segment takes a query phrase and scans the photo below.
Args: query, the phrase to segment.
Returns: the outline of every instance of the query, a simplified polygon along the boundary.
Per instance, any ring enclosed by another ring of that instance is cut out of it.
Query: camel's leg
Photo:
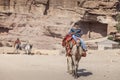
[[[31,50],[28,50],[28,54],[30,55],[31,54]]]
[[[76,56],[75,63],[75,77],[76,79],[78,77],[77,70],[78,72],[79,62],[81,58],[81,54],[80,53],[82,51],[79,51],[79,54]]]
[[[73,69],[72,65],[73,63],[71,59],[71,57],[67,56],[67,72],[71,74],[72,74]]]
[[[76,55],[72,55],[72,59],[73,63],[72,68],[73,66],[73,75],[76,79],[78,76],[77,72],[78,70],[79,62],[81,58],[81,55],[79,54],[74,54]]]
[[[25,50],[25,54],[28,54],[28,50]]]
[[[18,53],[18,49],[16,49],[12,52],[15,53],[19,54]]]
[[[13,54],[16,52],[16,49],[14,49]]]
[[[73,77],[77,78],[78,76],[78,74],[77,73],[79,64],[79,60],[76,60],[75,63],[75,76]]]
[[[67,56],[67,70],[68,74],[70,70],[69,60]]]
[[[72,72],[74,77],[75,75],[75,68],[76,70],[75,64],[76,66],[75,62],[75,58],[74,54],[71,58],[72,62]]]

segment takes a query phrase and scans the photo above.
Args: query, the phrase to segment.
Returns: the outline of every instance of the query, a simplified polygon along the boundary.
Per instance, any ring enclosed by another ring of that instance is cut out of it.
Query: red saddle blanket
[[[62,46],[65,47],[68,41],[69,42],[71,39],[72,41],[72,36],[73,35],[69,34],[67,35],[66,35],[62,41]]]
[[[65,47],[66,51],[66,56],[71,56],[70,52],[71,52],[72,47],[76,44],[75,40],[73,39],[71,34],[67,34],[69,35],[66,35],[62,42],[62,46]]]

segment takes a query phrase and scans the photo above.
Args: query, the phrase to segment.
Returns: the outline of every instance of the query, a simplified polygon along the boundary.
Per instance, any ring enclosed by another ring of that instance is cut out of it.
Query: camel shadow
[[[93,73],[88,71],[85,69],[79,69],[77,73],[78,77],[84,76],[83,77],[89,76],[94,74]]]

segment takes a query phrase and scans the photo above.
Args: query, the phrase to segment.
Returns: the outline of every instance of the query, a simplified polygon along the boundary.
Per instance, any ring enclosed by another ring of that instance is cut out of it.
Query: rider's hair
[[[79,26],[79,23],[75,22],[77,23],[74,23],[74,26],[77,26],[75,25]]]
[[[73,27],[78,28],[80,28],[79,23],[74,23]]]

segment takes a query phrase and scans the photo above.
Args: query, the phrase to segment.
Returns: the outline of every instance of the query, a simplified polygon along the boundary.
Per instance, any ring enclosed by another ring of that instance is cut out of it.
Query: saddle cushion
[[[67,40],[65,44],[66,54],[66,56],[71,56],[71,51],[73,47],[76,43],[74,39],[70,38],[72,39]]]
[[[65,47],[67,43],[68,42],[72,39],[72,35],[71,34],[67,34],[69,35],[66,35],[62,42],[62,46]]]

